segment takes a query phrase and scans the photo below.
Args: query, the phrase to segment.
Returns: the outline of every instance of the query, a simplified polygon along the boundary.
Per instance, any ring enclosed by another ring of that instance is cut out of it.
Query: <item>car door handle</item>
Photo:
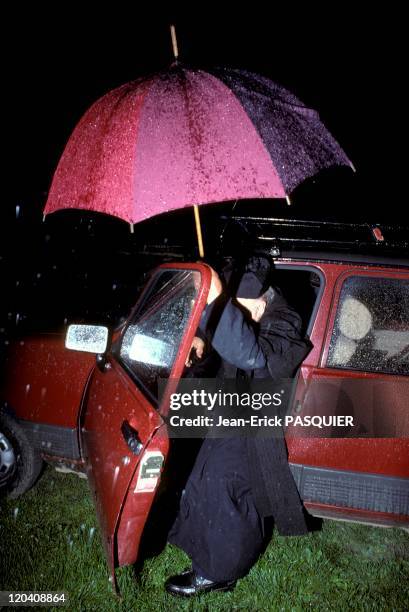
[[[139,455],[143,448],[143,444],[139,437],[137,430],[134,429],[127,420],[124,420],[121,426],[121,431],[123,435],[125,441],[132,453],[136,455]]]

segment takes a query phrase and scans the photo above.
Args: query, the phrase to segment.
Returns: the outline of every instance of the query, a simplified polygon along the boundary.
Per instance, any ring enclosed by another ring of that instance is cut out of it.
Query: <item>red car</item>
[[[50,334],[27,338],[11,347],[3,393],[4,404],[0,430],[0,474],[5,489],[15,496],[27,490],[37,480],[43,460],[87,475],[95,500],[108,561],[113,575],[115,567],[136,562],[140,541],[166,462],[170,444],[166,422],[170,396],[180,378],[207,298],[212,273],[206,264],[165,264],[155,270],[126,322],[111,334],[106,327],[70,326],[66,338]],[[293,252],[285,255],[274,248],[277,284],[300,313],[313,346],[295,378],[289,414],[295,416],[354,414],[360,425],[359,438],[344,427],[342,436],[332,437],[324,430],[313,437],[303,435],[295,425],[287,427],[286,434],[290,465],[305,506],[314,516],[408,529],[409,522],[409,262],[360,256]],[[166,389],[159,402],[158,379],[169,379]]]

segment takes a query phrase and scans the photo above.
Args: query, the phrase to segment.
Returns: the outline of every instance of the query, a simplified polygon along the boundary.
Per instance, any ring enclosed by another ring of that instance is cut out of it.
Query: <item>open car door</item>
[[[202,311],[205,306],[211,280],[211,269],[203,264],[170,264],[161,266],[154,271],[135,308],[105,355],[97,357],[97,365],[90,378],[81,416],[81,443],[91,488],[95,498],[97,513],[112,580],[115,586],[115,567],[135,563],[141,537],[153,500],[169,445],[166,427],[161,415],[167,413],[169,390],[181,376]],[[168,379],[163,395],[159,397],[159,379]]]

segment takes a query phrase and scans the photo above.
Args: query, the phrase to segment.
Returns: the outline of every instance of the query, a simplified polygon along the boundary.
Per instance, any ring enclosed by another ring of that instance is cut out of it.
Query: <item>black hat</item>
[[[269,288],[269,282],[268,282],[271,269],[271,265],[269,261],[266,257],[256,256],[252,256],[247,262],[245,266],[245,270],[243,274],[236,293],[237,297],[246,298],[258,298]]]

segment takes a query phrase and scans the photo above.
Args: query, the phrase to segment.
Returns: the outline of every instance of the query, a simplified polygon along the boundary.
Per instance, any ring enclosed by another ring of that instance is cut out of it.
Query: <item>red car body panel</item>
[[[365,437],[355,438],[304,437],[301,432],[287,431],[287,443],[291,462],[310,465],[320,465],[337,469],[361,471],[400,477],[409,477],[409,417],[408,412],[409,380],[405,377],[399,377],[375,374],[364,374],[356,372],[314,368],[305,364],[302,368],[296,399],[302,407],[300,415],[333,414],[331,407],[336,405],[334,398],[339,390],[338,382],[343,384],[343,388],[351,387],[350,398],[353,394],[355,415],[363,422],[368,421],[368,429],[372,426],[373,408],[388,406],[388,411],[384,416],[382,428],[390,431],[390,437],[386,438]],[[375,403],[372,394],[366,391],[368,380],[381,382],[377,390],[378,396]],[[331,381],[331,385],[325,386],[326,381]],[[400,430],[396,430],[396,424],[400,424]],[[316,391],[313,383],[317,384]]]
[[[154,500],[155,492],[135,492],[136,487],[140,473],[140,463],[135,472],[127,493],[117,528],[117,556],[118,566],[133,564],[137,560],[140,543],[146,520]],[[165,425],[155,432],[151,442],[147,447],[149,451],[153,451],[160,452],[166,459],[169,449],[169,439],[167,435]]]
[[[79,409],[87,380],[95,364],[95,355],[71,351],[65,348],[63,335],[45,334],[27,338],[23,341],[12,344],[8,355],[7,370],[2,394],[18,418],[32,421],[38,423],[45,423],[70,428],[76,428],[78,424]]]
[[[112,361],[110,370],[102,373],[95,368],[88,387],[81,427],[82,455],[87,465],[87,473],[96,504],[98,518],[100,522],[104,545],[111,570],[113,570],[118,561],[115,549],[115,535],[119,517],[135,470],[143,455],[143,450],[138,456],[131,452],[121,432],[121,423],[126,420],[136,430],[145,450],[156,430],[162,423],[160,416],[118,364]]]
[[[289,452],[289,461],[292,463],[336,469],[385,475],[397,477],[408,478],[409,472],[409,440],[404,438],[398,439],[381,438],[353,439],[309,438],[293,437],[287,436],[287,444]]]

